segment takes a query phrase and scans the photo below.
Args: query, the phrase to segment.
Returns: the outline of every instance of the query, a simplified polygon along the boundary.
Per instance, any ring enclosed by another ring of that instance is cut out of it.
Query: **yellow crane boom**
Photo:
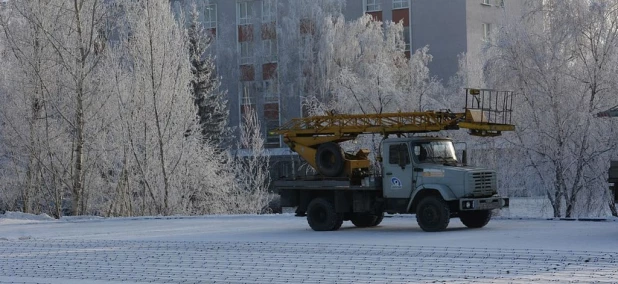
[[[510,122],[510,116],[511,110],[509,106],[512,102],[512,92],[498,92],[493,90],[466,89],[466,103],[465,112],[455,113],[448,111],[405,112],[374,114],[333,114],[293,119],[271,132],[283,136],[283,141],[316,169],[319,169],[317,162],[319,158],[317,154],[319,146],[329,143],[338,143],[354,139],[361,134],[381,134],[386,137],[392,134],[417,133],[432,132],[464,128],[469,129],[471,135],[488,137],[501,135],[501,131],[512,131],[516,128]],[[367,158],[368,150],[362,150],[354,155],[343,153],[345,162],[345,174],[350,177],[355,170],[368,168],[370,163]],[[495,108],[491,96],[496,92],[498,96],[502,94],[500,102],[495,98]]]

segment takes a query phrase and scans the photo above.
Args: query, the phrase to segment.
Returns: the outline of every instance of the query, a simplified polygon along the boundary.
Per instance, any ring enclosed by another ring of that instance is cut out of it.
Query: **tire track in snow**
[[[518,283],[541,282],[574,283],[615,283],[618,278],[618,253],[576,251],[441,247],[383,245],[294,243],[274,242],[197,242],[78,240],[23,240],[0,242],[0,283],[114,283],[361,283],[444,283]]]

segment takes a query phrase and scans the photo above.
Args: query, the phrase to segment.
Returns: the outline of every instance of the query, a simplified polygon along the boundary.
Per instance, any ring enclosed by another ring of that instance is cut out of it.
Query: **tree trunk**
[[[77,97],[77,105],[75,121],[75,129],[77,137],[75,143],[74,171],[73,176],[73,187],[72,185],[73,194],[72,213],[75,215],[80,215],[82,206],[81,204],[83,195],[82,173],[83,169],[83,145],[84,141],[83,134],[83,106],[81,90],[78,90]]]
[[[558,187],[556,185],[556,191],[554,192],[554,196],[555,197],[551,198],[551,194],[549,192],[547,193],[551,203],[553,210],[553,218],[557,218],[561,217],[561,209],[562,193]]]
[[[618,217],[618,211],[616,207],[616,203],[612,200],[609,202],[609,206],[612,216],[617,217]]]
[[[151,82],[155,121],[157,132],[157,139],[159,154],[160,165],[163,177],[164,187],[164,201],[163,214],[168,216],[169,212],[169,179],[165,163],[166,159],[165,157],[163,135],[161,127],[162,122],[159,113],[157,101],[158,97],[157,79],[155,77],[154,47],[155,43],[153,40],[154,36],[153,33],[152,20],[149,16],[148,21],[149,36],[150,58],[150,73],[151,77],[150,78]],[[150,2],[146,2],[147,7],[150,8]]]
[[[618,217],[618,211],[616,207],[616,196],[614,195],[618,194],[617,190],[616,189],[616,185],[613,185],[613,190],[610,190],[610,199],[608,203],[612,216],[617,217]]]

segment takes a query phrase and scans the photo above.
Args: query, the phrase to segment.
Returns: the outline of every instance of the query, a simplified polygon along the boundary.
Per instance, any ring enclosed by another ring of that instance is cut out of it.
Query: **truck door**
[[[389,198],[409,198],[412,190],[412,168],[408,143],[396,142],[393,143],[385,143],[384,151],[387,152],[382,156],[385,157],[383,172],[384,174],[383,183],[384,197]]]

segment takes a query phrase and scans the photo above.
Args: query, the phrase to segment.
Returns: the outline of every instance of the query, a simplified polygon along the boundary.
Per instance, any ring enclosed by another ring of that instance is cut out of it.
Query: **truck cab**
[[[480,219],[473,224],[466,222],[469,227],[482,227],[488,222],[491,216],[491,210],[508,206],[508,198],[497,197],[497,184],[495,171],[474,167],[467,166],[458,161],[452,140],[447,138],[431,137],[419,137],[415,138],[394,138],[384,140],[382,147],[383,155],[383,169],[382,190],[385,203],[385,211],[389,213],[417,212],[417,218],[426,218],[418,222],[424,230],[434,231],[444,229],[449,224],[446,216],[438,218],[440,207],[447,207],[449,218],[463,215],[465,219]],[[418,210],[424,211],[418,217]],[[468,216],[474,214],[474,218]]]

